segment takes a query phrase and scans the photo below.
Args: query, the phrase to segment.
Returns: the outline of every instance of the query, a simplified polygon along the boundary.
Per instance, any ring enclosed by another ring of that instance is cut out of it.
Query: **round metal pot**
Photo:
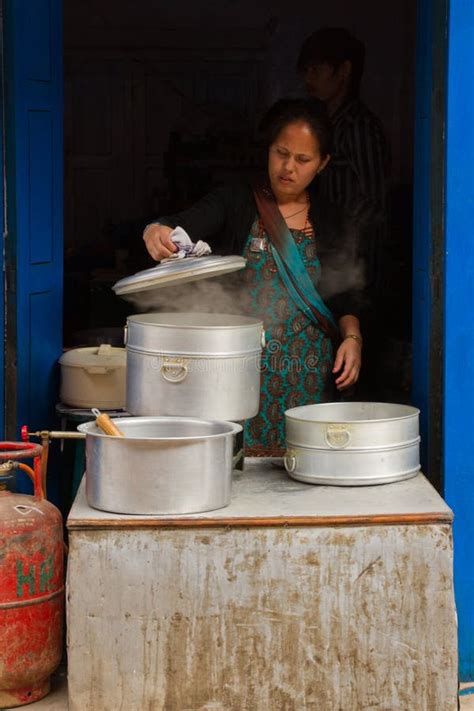
[[[260,359],[264,336],[262,322],[252,318],[225,314],[179,313],[156,313],[128,317],[127,326],[127,369],[126,410],[134,415],[188,416],[209,419],[241,421],[255,416],[259,409],[260,387]]]
[[[384,403],[356,402],[341,402],[310,405],[291,409],[285,412],[287,452],[284,461],[286,470],[292,478],[309,483],[356,486],[389,483],[406,479],[416,475],[420,469],[419,454],[419,409],[410,406]]]
[[[60,398],[62,403],[75,407],[85,409],[95,407],[102,409],[122,409],[125,405],[126,377],[126,352],[124,348],[114,348],[108,344],[101,344],[100,347],[92,347],[73,349],[64,353],[59,360],[61,372]]]
[[[114,437],[103,434],[92,421],[78,426],[78,430],[86,434],[86,494],[89,505],[100,510],[126,514],[185,514],[222,508],[230,502],[234,435],[243,429],[240,425],[228,422],[166,417],[120,418],[120,428],[126,437]]]

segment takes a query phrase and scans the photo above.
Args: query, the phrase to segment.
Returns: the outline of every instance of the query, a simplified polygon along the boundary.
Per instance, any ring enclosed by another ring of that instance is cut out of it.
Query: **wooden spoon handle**
[[[96,418],[96,423],[99,428],[106,434],[111,436],[124,437],[124,433],[119,429],[108,415],[104,413],[101,413],[98,409],[94,408],[92,411]]]

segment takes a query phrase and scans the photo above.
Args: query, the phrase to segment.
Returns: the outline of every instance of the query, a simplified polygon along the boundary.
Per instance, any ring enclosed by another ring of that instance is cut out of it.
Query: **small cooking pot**
[[[62,355],[59,361],[61,368],[61,378],[60,397],[62,403],[78,408],[121,409],[125,408],[126,382],[126,350],[122,348],[115,348],[108,344],[103,344],[98,347],[81,348],[69,350]]]
[[[106,436],[93,421],[79,425],[78,430],[86,434],[86,495],[90,506],[105,511],[128,514],[185,514],[222,508],[230,502],[234,436],[243,429],[240,425],[228,422],[179,417],[132,417],[120,419],[119,426],[125,437]]]

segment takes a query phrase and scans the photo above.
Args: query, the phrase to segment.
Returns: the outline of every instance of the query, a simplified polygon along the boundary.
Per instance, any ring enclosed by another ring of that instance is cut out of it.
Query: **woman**
[[[246,425],[245,446],[253,450],[276,450],[285,447],[283,412],[288,408],[332,399],[334,385],[342,393],[357,382],[361,365],[362,340],[358,315],[361,300],[360,269],[354,260],[354,243],[339,210],[317,200],[317,177],[330,161],[331,129],[324,105],[316,100],[280,100],[269,111],[261,124],[268,144],[268,163],[265,183],[242,182],[217,188],[189,209],[147,226],[143,236],[148,252],[157,262],[177,251],[169,236],[173,228],[179,225],[187,231],[193,240],[212,241],[220,232],[226,236],[226,253],[241,254],[248,260],[243,276],[245,289],[242,299],[242,311],[264,320],[267,343],[262,362],[261,406],[259,414]]]

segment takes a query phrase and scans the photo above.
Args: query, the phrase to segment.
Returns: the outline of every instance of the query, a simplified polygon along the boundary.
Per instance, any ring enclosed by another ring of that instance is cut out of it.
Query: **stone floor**
[[[474,693],[469,695],[460,695],[460,705],[461,711],[474,711]],[[465,690],[471,689],[474,691],[474,683],[470,682],[472,683],[466,684],[461,684],[461,690]]]
[[[67,711],[68,707],[67,698],[67,683],[65,675],[63,674],[54,680],[52,691],[46,698],[38,702],[29,705],[25,708],[32,711]],[[460,696],[460,705],[461,711],[474,711],[474,692],[473,694]],[[461,685],[461,689],[474,688],[474,683]]]

